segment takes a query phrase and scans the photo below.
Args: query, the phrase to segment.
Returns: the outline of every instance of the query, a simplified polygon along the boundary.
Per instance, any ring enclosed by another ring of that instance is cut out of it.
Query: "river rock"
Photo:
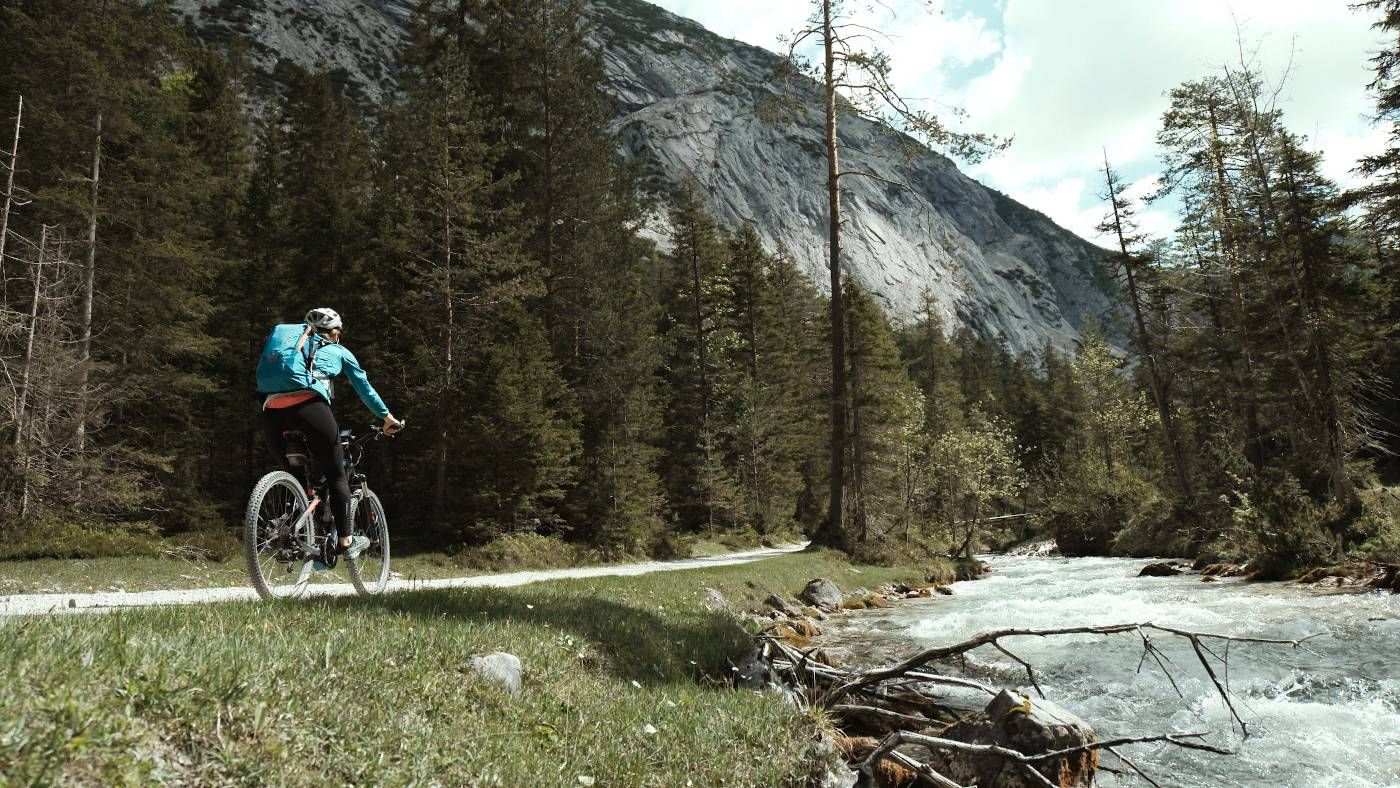
[[[495,652],[486,655],[473,657],[471,661],[472,669],[487,682],[497,686],[510,696],[515,696],[520,693],[522,684],[522,664],[517,656],[503,652]]]
[[[1375,576],[1367,582],[1368,587],[1387,590],[1393,593],[1400,593],[1400,565],[1383,565]]]
[[[844,600],[844,596],[840,589],[833,581],[820,577],[809,582],[799,596],[800,599],[818,608],[832,610],[839,608]]]
[[[1244,568],[1238,564],[1228,563],[1215,563],[1205,567],[1202,571],[1202,575],[1206,576],[1221,577],[1235,577],[1243,574]]]
[[[705,599],[705,603],[708,609],[716,611],[725,610],[728,608],[728,604],[722,593],[716,589],[708,587],[704,588]]]
[[[1048,700],[1034,699],[1004,689],[980,714],[969,717],[947,729],[942,735],[962,742],[1003,746],[1029,755],[1088,744],[1097,739],[1092,728],[1081,719]],[[1043,788],[1044,783],[1033,779],[1020,767],[993,756],[980,756],[957,753],[939,753],[933,757],[935,768],[958,783],[965,785],[998,786],[1002,788]],[[1043,762],[1037,769],[1053,784],[1062,788],[1087,788],[1092,785],[1097,766],[1097,756],[1093,751]]]
[[[778,681],[778,677],[770,662],[761,649],[755,649],[736,665],[731,668],[736,685],[742,688],[761,690]]]
[[[1144,566],[1137,576],[1142,577],[1162,577],[1173,576],[1182,574],[1181,570],[1170,564],[1165,562],[1159,562]]]
[[[765,599],[764,604],[790,618],[799,618],[802,614],[793,604],[779,595],[775,594],[771,594]]]

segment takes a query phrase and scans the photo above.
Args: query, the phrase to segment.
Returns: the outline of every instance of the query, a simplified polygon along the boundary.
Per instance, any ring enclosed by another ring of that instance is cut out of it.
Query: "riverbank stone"
[[[720,591],[714,588],[706,587],[704,590],[706,607],[713,611],[720,611],[728,609],[728,602]]]
[[[520,695],[522,684],[522,664],[517,656],[503,652],[495,652],[481,656],[474,656],[471,661],[472,669],[487,682],[496,686],[510,696]]]
[[[1164,562],[1159,562],[1145,565],[1138,574],[1139,577],[1163,577],[1181,575],[1182,571],[1168,563]]]
[[[764,601],[765,605],[788,617],[793,618],[801,617],[801,612],[790,602],[777,594],[770,594]]]
[[[798,598],[820,609],[826,609],[833,610],[839,608],[844,600],[844,595],[834,581],[822,577],[811,581],[805,586]]]
[[[1201,570],[1203,576],[1223,577],[1224,578],[1241,576],[1244,572],[1244,568],[1240,565],[1229,563],[1215,563],[1207,566]]]
[[[1003,690],[982,712],[957,723],[943,733],[943,737],[974,744],[989,744],[1010,748],[1029,755],[1090,744],[1097,739],[1093,729],[1081,719],[1050,701]],[[1041,788],[1045,783],[1028,776],[1022,768],[997,757],[945,752],[935,756],[937,769],[958,783],[966,785],[999,786],[1003,788]],[[1037,769],[1051,783],[1062,788],[1087,788],[1092,785],[1097,768],[1097,754],[1090,751],[1043,762]]]

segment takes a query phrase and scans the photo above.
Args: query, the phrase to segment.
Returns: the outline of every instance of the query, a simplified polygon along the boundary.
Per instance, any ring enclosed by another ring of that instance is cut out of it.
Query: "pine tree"
[[[208,330],[211,283],[219,268],[207,208],[217,184],[193,142],[200,115],[192,72],[174,66],[192,59],[164,4],[59,2],[13,3],[0,8],[7,47],[0,59],[0,80],[10,104],[10,91],[26,95],[26,113],[36,133],[25,142],[34,200],[28,222],[66,228],[70,238],[85,230],[83,295],[70,317],[80,326],[75,381],[79,397],[68,414],[73,438],[48,450],[71,458],[80,489],[77,512],[147,519],[162,486],[196,495],[193,457],[205,447],[206,435],[196,406],[213,385],[198,370],[218,349]]]
[[[1164,442],[1182,501],[1189,508],[1194,497],[1190,474],[1175,423],[1168,374],[1154,337],[1149,331],[1145,314],[1148,295],[1145,291],[1147,274],[1146,257],[1135,249],[1143,240],[1138,233],[1135,217],[1135,209],[1125,193],[1126,188],[1110,165],[1105,151],[1104,169],[1105,189],[1102,198],[1109,202],[1109,211],[1098,228],[1101,233],[1112,234],[1118,248],[1116,260],[1126,288],[1133,317],[1139,354],[1145,363],[1150,392],[1157,411]]]
[[[720,350],[735,342],[734,332],[722,311],[730,301],[721,273],[726,252],[717,226],[701,205],[693,183],[680,194],[672,214],[673,248],[662,325],[667,341],[666,369],[671,399],[667,415],[668,437],[664,472],[670,503],[685,527],[711,530],[733,524],[737,512],[735,486],[723,457],[724,423],[722,416],[733,393],[733,371],[725,367]]]
[[[819,425],[813,418],[821,404],[813,395],[813,377],[819,375],[810,362],[823,342],[815,323],[819,306],[815,292],[783,255],[768,256],[754,228],[746,224],[730,242],[723,273],[729,303],[724,312],[734,341],[723,349],[723,366],[740,371],[728,409],[723,413],[729,438],[728,449],[747,520],[762,533],[790,524],[796,516],[796,503],[807,484],[804,471],[819,450]]]
[[[394,312],[401,345],[407,342],[409,368],[431,370],[432,374],[410,376],[411,390],[401,393],[417,402],[433,426],[432,445],[411,460],[431,482],[431,523],[477,541],[523,519],[554,523],[558,514],[550,508],[564,496],[577,443],[572,406],[560,391],[546,348],[533,340],[532,318],[520,312],[523,303],[537,292],[537,268],[520,250],[512,228],[515,211],[503,194],[506,184],[491,175],[493,155],[464,57],[450,50],[438,60],[419,60],[417,70],[406,73],[407,97],[390,115],[385,133],[392,177],[385,204],[396,229],[390,247],[407,276],[402,303]],[[484,428],[493,418],[513,426],[509,435]],[[513,342],[519,351],[515,358],[501,356]],[[458,449],[473,446],[469,458],[458,457]],[[510,457],[510,469],[502,465],[513,450],[526,454]]]
[[[918,406],[919,400],[899,356],[890,327],[879,305],[857,283],[846,283],[847,319],[847,371],[849,411],[847,473],[850,484],[850,511],[844,520],[850,523],[851,533],[845,536],[849,544],[863,544],[882,537],[899,524],[905,497],[900,462],[908,451],[901,439],[924,421]]]

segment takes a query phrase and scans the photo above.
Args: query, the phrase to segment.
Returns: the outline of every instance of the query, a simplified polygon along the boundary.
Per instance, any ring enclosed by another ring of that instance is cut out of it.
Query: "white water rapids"
[[[1290,584],[1248,584],[1234,579],[1205,584],[1197,574],[1157,579],[1135,577],[1146,560],[1088,558],[998,557],[990,560],[994,572],[978,581],[955,584],[956,595],[912,602],[826,622],[839,652],[870,655],[859,662],[890,662],[928,646],[953,644],[979,632],[1006,627],[1054,627],[1149,622],[1202,632],[1289,639],[1324,633],[1298,650],[1276,645],[1230,644],[1228,683],[1250,735],[1243,739],[1186,641],[1157,632],[1154,640],[1169,656],[1173,677],[1184,699],[1150,659],[1138,669],[1144,649],[1137,635],[1014,638],[1005,645],[1037,668],[1039,682],[1048,697],[1088,721],[1101,737],[1211,731],[1210,742],[1239,749],[1235,756],[1220,756],[1151,743],[1124,748],[1125,753],[1164,786],[1239,785],[1343,788],[1400,785],[1400,594],[1328,594]],[[1029,688],[1023,669],[991,648],[980,649],[969,658],[970,669],[999,685]],[[1141,778],[1100,773],[1099,785],[1148,785]],[[1103,756],[1104,765],[1120,766],[1112,756]],[[1225,643],[1211,648],[1226,657]]]

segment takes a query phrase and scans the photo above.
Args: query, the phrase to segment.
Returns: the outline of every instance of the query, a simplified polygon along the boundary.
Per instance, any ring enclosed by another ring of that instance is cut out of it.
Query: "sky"
[[[1343,186],[1356,183],[1351,171],[1358,157],[1381,150],[1385,134],[1368,119],[1372,104],[1365,87],[1371,77],[1368,60],[1384,40],[1371,26],[1372,14],[1351,10],[1346,0],[846,0],[860,22],[883,33],[874,42],[891,56],[897,88],[932,109],[945,105],[966,109],[964,128],[1015,137],[1009,150],[979,165],[962,165],[973,177],[1052,217],[1056,222],[1090,240],[1107,243],[1094,229],[1103,216],[1102,165],[1105,151],[1135,197],[1152,192],[1160,169],[1155,134],[1171,88],[1248,60],[1273,84],[1283,83],[1279,101],[1288,127],[1324,154],[1324,173]],[[779,38],[799,26],[809,12],[810,0],[651,0],[724,36],[779,51]],[[1168,236],[1175,225],[1171,205],[1161,203],[1139,209],[1143,231]]]

